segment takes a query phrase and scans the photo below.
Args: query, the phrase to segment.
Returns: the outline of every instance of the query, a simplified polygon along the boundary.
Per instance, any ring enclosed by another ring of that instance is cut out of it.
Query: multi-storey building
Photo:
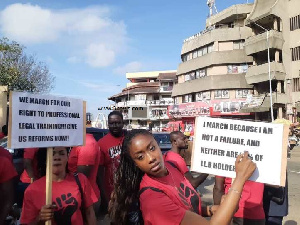
[[[274,114],[274,119],[279,118],[283,118],[296,119],[296,108],[300,109],[300,10],[300,0],[255,0],[253,9],[244,23],[252,29],[252,35],[246,39],[244,48],[247,55],[252,56],[254,60],[254,64],[247,72],[246,77],[247,83],[254,86],[254,100],[247,106],[242,109],[243,112],[255,112],[257,119],[264,120],[271,120],[271,98]]]
[[[173,104],[173,100],[171,96],[173,88],[176,82],[176,70],[171,71],[152,71],[148,72],[126,73],[126,78],[131,81],[121,92],[109,98],[111,100],[115,102],[115,106],[118,110],[122,111],[125,122],[128,128],[149,128],[150,125],[154,131],[161,131],[169,121],[169,117],[167,113],[167,106]]]
[[[179,65],[177,71],[178,83],[174,88],[172,94],[175,104],[169,107],[168,113],[170,117],[176,119],[185,131],[193,133],[193,129],[196,116],[204,116],[252,118],[251,113],[241,113],[240,110],[246,102],[246,98],[252,93],[253,88],[251,84],[247,84],[245,77],[249,67],[253,64],[252,56],[245,55],[244,46],[245,40],[253,34],[251,28],[244,26],[245,20],[252,10],[254,4],[243,4],[232,6],[219,13],[208,18],[206,22],[206,29],[203,31],[185,40],[182,47],[181,56],[182,61]],[[170,125],[176,125],[175,122],[170,122]]]

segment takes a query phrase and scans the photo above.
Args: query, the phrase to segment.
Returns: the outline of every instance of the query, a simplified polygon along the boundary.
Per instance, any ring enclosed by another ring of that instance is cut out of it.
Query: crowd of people
[[[5,224],[5,219],[15,201],[21,210],[20,225],[44,224],[50,220],[56,225],[92,225],[104,223],[102,219],[106,216],[112,225],[204,225],[208,224],[225,225],[277,225],[282,224],[282,218],[287,215],[288,204],[287,193],[287,187],[280,187],[270,186],[248,180],[257,167],[251,160],[247,152],[238,156],[235,163],[236,173],[236,179],[216,176],[212,204],[203,204],[198,188],[207,179],[208,174],[192,174],[181,155],[188,147],[188,138],[179,131],[172,132],[169,137],[173,147],[163,155],[158,144],[149,130],[137,129],[130,131],[123,130],[124,125],[122,113],[113,110],[108,117],[109,133],[97,142],[92,134],[86,134],[86,145],[71,148],[63,147],[54,147],[53,152],[52,191],[52,204],[46,204],[46,155],[47,149],[39,148],[24,149],[24,171],[20,177],[20,181],[16,181],[17,173],[13,166],[12,157],[7,150],[0,147],[0,225]],[[17,189],[15,197],[13,191]]]

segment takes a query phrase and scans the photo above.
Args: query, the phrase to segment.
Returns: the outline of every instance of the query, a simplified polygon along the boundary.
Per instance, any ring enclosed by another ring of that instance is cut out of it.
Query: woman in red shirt
[[[238,156],[236,163],[236,178],[224,201],[217,210],[210,207],[201,209],[201,201],[199,196],[192,186],[179,171],[174,164],[164,161],[161,150],[152,135],[147,130],[133,130],[127,134],[124,140],[121,154],[120,163],[116,176],[115,187],[110,204],[110,216],[114,223],[120,225],[134,224],[157,225],[163,224],[166,225],[206,225],[210,224],[217,225],[229,225],[236,209],[240,198],[242,189],[244,184],[252,174],[257,166],[248,158],[248,153]],[[143,222],[134,220],[133,214],[138,217],[138,213],[134,213],[135,202],[140,202],[140,207],[143,218]],[[213,217],[208,221],[200,215]]]
[[[45,204],[46,198],[45,194],[46,186],[46,180],[45,176],[29,185],[25,192],[23,204],[23,208],[21,218],[21,224],[44,224],[45,221],[52,220],[54,225],[83,225],[83,217],[85,217],[88,225],[96,225],[96,220],[93,207],[93,203],[97,202],[97,199],[88,180],[84,175],[80,174],[76,177],[73,174],[67,173],[68,152],[66,147],[56,147],[53,151],[52,199],[53,203],[48,205]],[[41,157],[39,157],[39,165],[40,169],[45,169],[45,163],[42,163]]]

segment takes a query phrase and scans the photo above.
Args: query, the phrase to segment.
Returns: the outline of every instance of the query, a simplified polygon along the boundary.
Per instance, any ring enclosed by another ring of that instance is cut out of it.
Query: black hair
[[[170,133],[170,142],[173,142],[174,141],[176,136],[179,135],[185,135],[180,131],[174,131]]]
[[[3,125],[2,127],[2,131],[5,136],[7,136],[8,132],[8,128],[7,125]]]
[[[108,118],[108,119],[112,116],[114,115],[119,116],[123,121],[123,116],[121,112],[119,111],[113,111],[109,113]]]
[[[39,176],[42,177],[46,175],[46,171],[47,157],[47,148],[39,148],[38,153],[37,151],[38,170]],[[68,147],[66,147],[67,151],[68,154],[70,152],[70,148]],[[68,164],[66,167],[66,172],[68,172]]]
[[[141,181],[144,174],[135,164],[129,153],[130,149],[129,149],[133,139],[138,136],[141,135],[147,136],[148,135],[152,137],[152,134],[148,131],[144,129],[134,129],[136,130],[129,131],[125,137],[123,142],[122,147],[120,158],[120,163],[116,174],[116,178],[114,186],[114,190],[112,194],[111,199],[109,206],[109,214],[114,224],[123,225],[127,225],[128,215],[132,208],[133,204],[139,201],[139,190]]]

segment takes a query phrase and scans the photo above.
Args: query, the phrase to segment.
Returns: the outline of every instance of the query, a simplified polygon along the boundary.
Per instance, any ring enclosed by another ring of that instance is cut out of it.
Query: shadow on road
[[[299,224],[295,221],[293,220],[289,220],[285,222],[284,225],[296,225]]]

